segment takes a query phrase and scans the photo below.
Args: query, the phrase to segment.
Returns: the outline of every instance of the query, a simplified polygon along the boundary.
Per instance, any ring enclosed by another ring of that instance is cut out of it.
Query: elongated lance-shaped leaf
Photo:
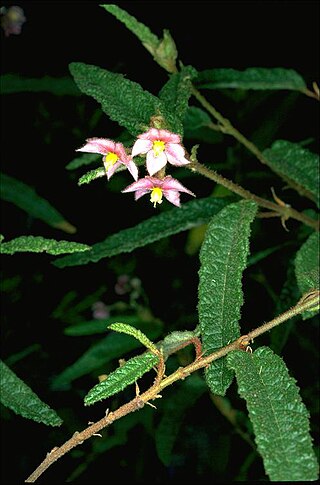
[[[152,55],[154,59],[158,64],[169,72],[174,72],[176,68],[177,51],[176,46],[168,30],[163,30],[163,39],[160,39],[150,31],[150,29],[134,17],[129,14],[124,10],[113,4],[108,5],[100,5],[106,10],[113,15],[126,26],[129,30],[135,34],[142,44]]]
[[[241,351],[232,351],[227,358],[228,366],[235,371],[240,394],[246,401],[250,419],[252,423],[258,450],[263,459],[265,470],[271,481],[307,481],[318,480],[318,466],[316,457],[313,450],[309,424],[309,414],[299,394],[299,389],[294,378],[290,377],[284,361],[267,347],[261,347],[252,354]]]
[[[294,264],[297,283],[302,295],[311,291],[312,290],[319,290],[320,282],[320,237],[319,232],[313,232],[298,251],[296,255]],[[316,308],[311,310],[307,311],[302,314],[304,320],[313,316],[318,312],[318,308]]]
[[[5,254],[13,254],[17,252],[45,252],[54,255],[90,250],[90,246],[77,242],[61,241],[57,241],[53,239],[47,239],[40,236],[22,236],[0,244],[0,253]]]
[[[66,95],[78,96],[82,94],[71,77],[67,77],[57,78],[49,76],[45,76],[42,78],[26,78],[18,76],[14,74],[5,74],[0,77],[1,94],[8,94],[24,92],[47,92],[57,96]]]
[[[166,106],[169,111],[173,111],[181,121],[181,126],[176,130],[183,134],[182,123],[185,113],[188,108],[188,102],[191,95],[192,85],[192,80],[196,75],[195,69],[191,66],[187,66],[182,68],[180,72],[171,74],[169,81],[164,85],[159,93],[159,97]]]
[[[188,379],[181,383],[180,383],[179,387],[164,403],[164,409],[162,417],[157,427],[155,437],[157,452],[160,459],[165,466],[168,466],[172,460],[172,454],[175,443],[177,439],[186,413],[195,403],[207,389],[205,382],[199,375],[191,375]]]
[[[78,378],[88,374],[104,366],[114,359],[118,359],[127,353],[140,347],[140,342],[128,335],[123,335],[111,332],[108,335],[93,345],[86,351],[74,362],[57,376],[53,379],[52,386],[53,389],[68,389],[71,382]],[[136,326],[151,339],[156,339],[162,333],[162,325],[159,321],[153,322],[143,322],[139,321]],[[134,321],[130,321],[132,326]]]
[[[99,178],[106,176],[106,173],[104,168],[103,167],[99,167],[97,168],[92,170],[86,173],[82,176],[80,178],[78,182],[78,184],[79,186],[85,184],[87,184],[96,179]]]
[[[153,342],[149,340],[147,336],[140,330],[136,328],[124,323],[117,322],[109,325],[108,328],[117,332],[122,333],[133,336],[135,338],[153,353],[158,355],[159,353],[158,349],[157,348]]]
[[[24,183],[14,178],[3,173],[1,173],[0,196],[3,200],[13,203],[18,207],[34,217],[40,219],[51,226],[62,230],[68,233],[72,234],[76,232],[76,228],[67,221],[63,217],[48,201],[41,197],[30,187]]]
[[[166,212],[150,218],[131,228],[125,229],[115,234],[108,237],[102,242],[94,244],[85,257],[83,253],[76,254],[56,260],[53,264],[60,268],[68,266],[73,266],[86,264],[90,262],[96,262],[104,258],[109,257],[126,252],[130,252],[136,249],[169,236],[202,224],[208,222],[210,218],[231,201],[227,198],[221,199],[209,197],[203,199],[190,201],[184,204],[179,208],[174,208]]]
[[[240,309],[243,303],[242,278],[242,273],[245,268],[249,247],[250,225],[254,218],[257,210],[257,205],[251,201],[243,201],[229,205],[213,218],[208,227],[200,253],[201,266],[199,272],[199,301],[198,305],[199,317],[204,353],[209,354],[241,336],[238,322],[240,318]],[[214,394],[224,395],[233,378],[233,372],[227,367],[225,357],[211,363],[205,372],[208,386]]]
[[[297,252],[295,260],[295,271],[298,284],[301,294],[303,294],[313,289],[319,289],[320,277],[319,273],[320,261],[319,262],[320,254],[320,236],[318,232],[313,232],[308,238]]]
[[[169,128],[173,129],[176,121],[176,117],[166,110],[165,106],[157,97],[146,91],[137,83],[127,79],[121,74],[111,72],[96,66],[80,63],[71,63],[69,67],[72,75],[82,92],[92,97],[101,104],[102,109],[110,118],[129,130],[132,135],[136,136],[149,128],[150,118],[156,115],[161,115],[165,120]]]
[[[154,353],[148,352],[147,353],[131,358],[120,367],[110,374],[109,374],[107,378],[92,388],[85,397],[84,400],[85,405],[90,405],[96,402],[107,398],[118,393],[124,389],[129,385],[134,383],[144,374],[153,368],[158,362],[159,358]]]
[[[150,29],[127,12],[116,5],[112,4],[99,5],[108,12],[113,15],[126,26],[128,30],[135,34],[142,43],[147,50],[151,53],[156,50],[159,44],[160,40],[156,35],[152,33]]]
[[[2,361],[0,361],[0,402],[5,406],[9,408],[17,414],[40,423],[52,426],[60,426],[62,421],[58,414],[40,399],[31,389],[27,384],[23,381]]]
[[[199,72],[196,83],[200,88],[215,89],[227,88],[238,89],[269,90],[292,90],[303,91],[306,89],[306,85],[302,77],[295,71],[291,69],[279,68],[255,68],[248,68],[243,71],[222,68],[210,69]]]
[[[312,200],[320,207],[320,181],[319,156],[295,143],[284,140],[278,140],[273,143],[271,147],[262,152],[270,168],[279,175],[290,185],[302,195]]]

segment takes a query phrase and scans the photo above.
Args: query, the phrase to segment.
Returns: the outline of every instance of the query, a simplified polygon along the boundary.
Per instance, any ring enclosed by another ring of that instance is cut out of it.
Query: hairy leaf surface
[[[152,352],[157,354],[158,353],[158,349],[157,348],[153,343],[153,342],[149,340],[147,336],[140,330],[130,325],[123,323],[115,322],[117,323],[114,323],[110,324],[108,328],[117,332],[122,333],[133,336],[135,338],[143,345],[147,348]]]
[[[86,264],[90,262],[96,262],[104,258],[131,251],[164,238],[178,233],[209,221],[210,217],[215,214],[231,201],[227,198],[221,199],[209,197],[203,199],[190,201],[184,204],[179,208],[175,208],[148,219],[131,228],[125,229],[108,237],[102,242],[94,244],[85,257],[83,253],[76,254],[56,260],[53,264],[61,268],[68,266],[73,266]]]
[[[318,480],[318,465],[312,446],[312,441],[309,431],[309,414],[299,394],[295,379],[289,376],[288,370],[283,360],[267,347],[261,347],[252,354],[241,351],[233,351],[227,357],[228,366],[235,371],[239,389],[239,393],[246,401],[250,419],[253,425],[258,450],[263,459],[265,470],[271,481],[286,481],[290,482]]]
[[[134,357],[125,362],[122,366],[118,368],[107,376],[107,378],[92,388],[85,397],[84,400],[85,405],[90,405],[107,398],[123,390],[129,385],[134,383],[144,374],[153,368],[158,362],[159,358],[151,352],[147,352],[147,353]]]
[[[36,218],[40,219],[51,226],[62,230],[68,233],[72,234],[76,232],[76,228],[69,223],[48,201],[41,197],[30,187],[24,183],[8,175],[1,173],[0,196],[3,200],[13,203],[21,209]]]
[[[242,273],[246,266],[247,257],[249,250],[250,225],[254,218],[258,207],[254,202],[245,200],[227,206],[220,213],[213,217],[208,226],[203,244],[200,251],[199,290],[198,295],[199,299],[198,308],[204,353],[209,354],[226,345],[240,336],[240,331],[238,322],[240,318],[240,310],[243,302],[242,279]],[[216,394],[224,395],[233,378],[233,372],[227,367],[225,357],[211,363],[205,372],[208,385],[211,391]]]
[[[168,124],[168,128],[173,128],[177,119],[166,110],[163,104],[157,97],[146,91],[137,83],[126,78],[121,74],[111,72],[96,66],[80,63],[70,63],[69,69],[81,91],[86,94],[92,97],[101,104],[102,109],[110,118],[129,130],[132,135],[136,136],[149,128],[151,116],[162,115]]]
[[[255,68],[248,68],[242,71],[226,68],[222,68],[210,69],[199,72],[196,83],[200,88],[214,89],[227,88],[265,90],[283,90],[281,89],[304,91],[306,87],[304,80],[297,72],[291,69],[277,68]]]
[[[188,102],[191,95],[192,87],[192,80],[196,75],[195,69],[190,66],[187,66],[182,68],[180,72],[171,74],[168,82],[164,85],[159,93],[159,97],[169,111],[172,111],[180,121],[174,126],[174,131],[182,135],[183,133],[183,120],[185,113],[188,108]]]
[[[0,374],[1,378],[0,385],[0,400],[3,405],[9,408],[17,414],[40,423],[52,426],[60,426],[62,421],[58,414],[46,404],[32,391],[30,387],[17,376],[4,362],[0,361]]]
[[[263,154],[267,160],[270,167],[302,195],[311,199],[320,207],[320,181],[319,156],[295,143],[284,140],[278,140],[273,143],[271,147],[263,151]]]
[[[77,242],[61,241],[57,241],[53,239],[47,239],[40,236],[22,236],[0,244],[0,253],[5,254],[13,254],[17,252],[45,252],[54,255],[90,250],[90,246]]]
[[[162,39],[160,39],[150,31],[150,29],[135,18],[119,7],[113,4],[109,5],[100,5],[113,15],[126,26],[129,30],[135,34],[145,48],[152,54],[155,61],[162,67],[170,72],[174,72],[178,53],[177,52],[176,46],[168,30],[164,29]]]

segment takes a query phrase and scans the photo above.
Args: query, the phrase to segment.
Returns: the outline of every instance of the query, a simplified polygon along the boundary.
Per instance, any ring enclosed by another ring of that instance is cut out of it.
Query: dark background
[[[1,272],[4,277],[23,275],[17,302],[3,300],[2,354],[4,359],[34,343],[40,343],[42,351],[36,358],[23,361],[13,369],[53,408],[68,409],[70,429],[49,436],[53,447],[71,433],[73,425],[82,428],[86,421],[100,418],[100,411],[82,410],[79,396],[68,393],[55,394],[45,390],[50,379],[73,361],[82,352],[80,347],[70,345],[70,339],[63,337],[61,326],[49,317],[67,290],[76,289],[80,299],[104,283],[111,288],[119,274],[127,269],[140,278],[148,295],[153,313],[174,328],[175,321],[185,328],[181,315],[196,315],[197,283],[198,257],[188,258],[182,255],[186,235],[177,235],[173,242],[137,251],[134,256],[124,255],[113,263],[105,259],[98,264],[59,270],[52,266],[47,255],[17,255],[3,259]],[[75,157],[75,151],[89,136],[116,137],[122,130],[104,115],[90,128],[89,122],[99,105],[88,97],[59,97],[44,93],[23,93],[1,97],[1,170],[32,186],[78,228],[77,234],[70,236],[29,217],[9,203],[2,202],[1,229],[7,240],[25,233],[92,244],[119,230],[133,225],[155,214],[147,199],[136,205],[129,194],[121,195],[116,180],[108,185],[99,180],[81,187],[77,186],[78,174],[67,172],[64,167]],[[275,67],[292,68],[302,75],[309,88],[319,77],[319,2],[303,1],[179,1],[115,2],[145,24],[160,38],[165,27],[175,39],[181,61],[199,70],[220,67],[243,69],[250,67]],[[132,33],[95,2],[38,2],[1,2],[1,6],[20,5],[28,18],[19,36],[5,37],[1,31],[1,72],[18,74],[23,77],[67,76],[69,62],[79,61],[124,74],[156,95],[167,79],[167,74],[152,58]],[[163,469],[157,460],[152,440],[147,437],[141,438],[143,431],[132,432],[130,450],[118,449],[94,466],[76,483],[142,483],[153,477],[156,483],[179,483],[179,476],[186,484],[190,480],[206,483],[206,475],[192,477],[186,463],[186,472]],[[2,433],[2,465],[3,483],[20,483],[39,463],[47,451],[47,428],[19,417],[6,417]],[[297,141],[314,137],[311,148],[317,148],[318,108],[314,100],[300,95],[276,137]],[[237,104],[210,92],[212,102],[246,135],[283,100],[284,93],[276,93],[247,124],[238,124]],[[248,281],[248,298],[252,305],[242,310],[251,326],[273,316],[274,308],[269,293],[254,281]],[[296,341],[286,358],[300,384],[309,385],[314,372],[312,352],[301,367],[296,356],[300,346]],[[45,474],[39,483],[61,483],[74,467],[71,458],[64,458]],[[272,290],[279,291],[284,283],[287,260],[283,251],[269,268]],[[232,437],[234,449],[239,451],[239,457],[233,455],[228,474],[221,475],[221,480],[233,480],[232,467],[237,468],[246,455],[241,439]],[[137,460],[134,453],[135,443],[143,442],[145,475],[130,476],[131,464]],[[183,183],[202,196],[211,195],[212,183],[187,176]],[[286,240],[280,225],[272,220],[265,223],[271,243],[277,244]],[[226,150],[234,141],[227,139],[221,146],[204,148],[202,154],[222,161]],[[174,263],[180,280],[169,299],[166,292]],[[201,412],[197,419],[202,427],[206,426],[206,412],[211,412],[212,404],[203,399]],[[113,474],[125,453],[129,453],[128,470]],[[266,479],[260,462],[256,467],[252,478]],[[258,164],[246,152],[244,162],[258,171]],[[257,183],[247,179],[243,185],[260,194]],[[301,210],[311,205],[299,199],[297,209]],[[250,290],[259,303],[256,307],[249,298]],[[119,175],[120,182],[131,183],[130,179]],[[154,285],[154,274],[159,275],[159,286]],[[312,336],[312,327],[306,329],[306,338]],[[195,325],[191,318],[190,329]]]

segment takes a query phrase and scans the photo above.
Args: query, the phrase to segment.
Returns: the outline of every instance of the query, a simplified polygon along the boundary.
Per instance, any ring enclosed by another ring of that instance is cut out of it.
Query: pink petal
[[[113,174],[114,174],[117,169],[121,164],[120,161],[118,161],[110,167],[107,172],[107,176],[108,180],[110,179]]]
[[[135,193],[135,200],[137,200],[141,198],[143,196],[149,192],[151,191],[148,190],[137,190]]]
[[[181,141],[180,136],[176,134],[170,132],[166,130],[158,130],[159,132],[159,139],[165,142],[166,143],[170,143],[179,144]]]
[[[148,151],[152,149],[152,141],[145,139],[137,139],[133,146],[131,156],[133,157],[137,155],[147,153]]]
[[[136,182],[138,179],[138,169],[134,162],[131,160],[126,164],[129,171],[133,177]]]
[[[151,140],[151,141],[159,139],[159,132],[160,130],[154,128],[150,128],[148,131],[138,136],[139,139],[146,140]]]
[[[80,148],[75,151],[79,151],[91,153],[98,153],[103,155],[109,152],[113,152],[115,148],[115,142],[111,140],[102,138],[90,138],[86,140],[87,143],[82,147]]]
[[[122,189],[122,193],[131,192],[138,190],[151,190],[154,186],[151,177],[146,177],[144,178],[138,180],[138,181],[133,183],[127,187],[123,190]]]
[[[178,191],[171,190],[169,191],[165,191],[164,189],[163,193],[164,197],[170,202],[175,205],[175,206],[180,207],[180,195]]]
[[[118,156],[121,161],[125,161],[128,157],[128,156],[122,143],[115,143],[114,153]]]
[[[160,153],[158,156],[154,156],[154,154],[153,150],[152,150],[147,153],[146,161],[147,167],[147,169],[150,175],[151,176],[158,172],[159,170],[165,166],[167,162],[167,158],[165,152]]]
[[[191,163],[184,157],[185,151],[181,145],[177,144],[169,143],[166,147],[165,151],[167,156],[168,161],[173,165],[178,166],[187,165],[185,164]]]
[[[170,176],[168,176],[163,179],[163,183],[162,187],[164,191],[168,191],[172,190],[177,191],[188,193],[190,195],[195,196],[195,194],[189,190],[178,181]]]

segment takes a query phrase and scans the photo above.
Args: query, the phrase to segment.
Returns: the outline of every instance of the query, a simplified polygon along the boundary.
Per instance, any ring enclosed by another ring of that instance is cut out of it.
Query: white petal
[[[147,153],[146,161],[147,163],[147,168],[148,172],[151,176],[156,173],[160,170],[165,166],[167,162],[167,158],[164,152],[163,152],[156,157],[157,156],[154,156],[153,150],[152,150]]]
[[[148,151],[152,149],[152,142],[149,140],[141,139],[137,139],[133,146],[131,156],[133,157],[140,154],[144,154],[148,152]]]

